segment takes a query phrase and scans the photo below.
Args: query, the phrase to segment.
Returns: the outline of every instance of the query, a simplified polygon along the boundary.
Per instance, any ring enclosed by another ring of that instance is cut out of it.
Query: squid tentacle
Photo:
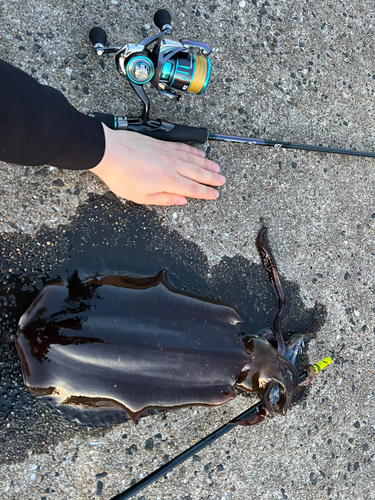
[[[278,300],[278,310],[273,321],[272,330],[277,344],[277,348],[280,354],[284,355],[286,351],[285,342],[281,330],[281,323],[286,307],[286,297],[281,282],[276,263],[267,241],[267,228],[262,228],[257,237],[256,242],[263,266],[268,275],[270,281],[276,292]]]
[[[315,337],[317,332],[321,326],[320,323],[319,318],[315,318],[315,322],[314,326],[310,332],[302,334],[298,334],[291,337],[286,346],[286,352],[285,357],[290,360],[294,364],[295,364],[298,353],[301,352],[305,344]]]

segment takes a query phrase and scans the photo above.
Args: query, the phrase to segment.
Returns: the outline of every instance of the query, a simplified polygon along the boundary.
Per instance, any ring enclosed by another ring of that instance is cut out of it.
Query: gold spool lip
[[[205,83],[207,72],[207,60],[204,56],[196,55],[195,58],[195,69],[193,77],[189,87],[188,91],[198,94],[200,93]]]

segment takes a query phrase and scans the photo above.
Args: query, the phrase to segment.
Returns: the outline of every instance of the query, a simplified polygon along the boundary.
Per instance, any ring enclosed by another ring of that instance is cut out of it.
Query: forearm
[[[0,160],[21,165],[40,165],[47,164],[68,169],[87,169],[95,167],[101,160],[104,154],[105,146],[105,140],[102,126],[100,122],[77,111],[60,92],[50,87],[39,84],[36,80],[22,71],[0,60]]]

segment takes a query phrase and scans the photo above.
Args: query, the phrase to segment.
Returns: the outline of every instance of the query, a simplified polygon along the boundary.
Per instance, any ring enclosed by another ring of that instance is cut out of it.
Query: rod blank
[[[278,147],[292,149],[297,149],[309,151],[321,152],[357,156],[370,157],[375,158],[375,152],[367,152],[361,151],[340,149],[321,146],[299,144],[290,142],[276,141],[252,138],[248,138],[239,136],[234,136],[210,133],[208,136],[208,140],[213,140],[244,143],[274,147]]]
[[[240,422],[247,419],[262,409],[262,403],[259,402],[254,405],[201,440],[197,443],[174,458],[170,461],[159,468],[123,492],[116,495],[110,500],[126,500],[139,492],[163,476],[213,442],[234,428]],[[299,376],[299,384],[307,378],[307,372],[305,371]]]

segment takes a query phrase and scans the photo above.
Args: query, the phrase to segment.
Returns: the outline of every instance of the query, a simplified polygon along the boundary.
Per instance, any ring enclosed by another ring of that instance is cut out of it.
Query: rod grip
[[[205,143],[208,138],[208,130],[205,128],[200,128],[177,124],[165,123],[168,129],[169,130],[153,129],[147,125],[135,123],[133,125],[130,118],[126,128],[126,129],[164,141],[179,142],[186,142]],[[95,112],[89,115],[99,120],[113,130],[118,130],[118,118],[111,114]]]
[[[95,118],[103,123],[110,128],[114,130],[116,130],[116,118],[114,115],[110,114],[103,113],[97,112],[95,112],[90,114],[90,116]]]
[[[161,140],[176,142],[186,142],[205,143],[208,138],[208,133],[207,129],[203,128],[199,128],[176,124],[173,124],[173,129],[169,131],[155,130],[135,130],[145,135]],[[131,126],[128,128],[131,129]]]

